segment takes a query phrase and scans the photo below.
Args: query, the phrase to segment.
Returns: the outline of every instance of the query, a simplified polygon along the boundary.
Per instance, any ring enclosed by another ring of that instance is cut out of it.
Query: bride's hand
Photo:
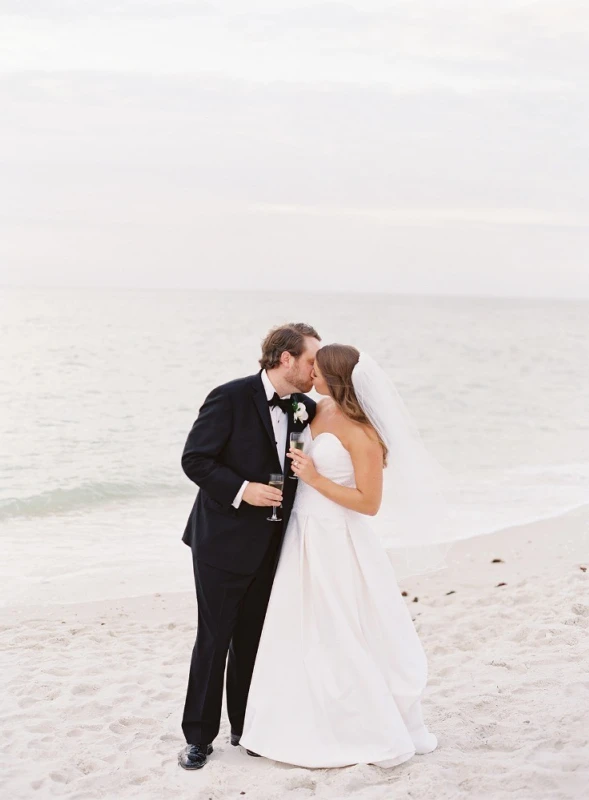
[[[291,449],[287,455],[292,461],[292,471],[299,479],[312,486],[319,476],[311,458],[302,451]]]

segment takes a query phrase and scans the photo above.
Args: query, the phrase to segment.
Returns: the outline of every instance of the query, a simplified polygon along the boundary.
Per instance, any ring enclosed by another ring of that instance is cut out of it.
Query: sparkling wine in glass
[[[270,474],[269,485],[282,491],[284,484],[284,476],[280,472],[275,474]],[[277,516],[277,506],[272,506],[272,516],[268,518],[267,517],[268,521],[276,522],[277,521],[282,521],[282,519]]]
[[[304,449],[304,434],[300,432],[294,432],[290,434],[290,448],[302,452]],[[288,479],[298,480],[297,475],[290,475]]]

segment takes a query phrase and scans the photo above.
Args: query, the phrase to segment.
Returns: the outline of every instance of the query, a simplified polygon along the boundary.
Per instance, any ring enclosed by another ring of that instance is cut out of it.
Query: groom
[[[298,322],[273,329],[263,341],[260,373],[219,386],[208,395],[190,432],[182,456],[183,471],[200,488],[182,539],[192,549],[198,609],[197,637],[192,656],[182,727],[188,745],[177,758],[184,769],[200,769],[213,751],[212,743],[219,732],[225,667],[228,655],[226,687],[228,714],[231,726],[231,743],[237,746],[242,732],[248,692],[283,535],[293,504],[298,481],[288,479],[291,474],[289,460],[285,459],[291,432],[300,431],[315,417],[315,402],[302,393],[312,389],[311,375],[320,338],[314,327]],[[284,473],[284,493],[267,484],[271,473]],[[268,521],[272,506],[281,504],[282,523]]]

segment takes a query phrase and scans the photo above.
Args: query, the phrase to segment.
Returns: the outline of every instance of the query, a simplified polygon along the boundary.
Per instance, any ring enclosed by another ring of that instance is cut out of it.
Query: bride
[[[252,754],[307,768],[340,767],[362,763],[391,767],[437,748],[437,738],[425,728],[420,702],[427,682],[427,659],[399,589],[389,557],[369,518],[376,516],[389,490],[386,465],[397,458],[394,387],[372,358],[350,346],[332,344],[317,351],[313,385],[322,398],[312,424],[305,429],[304,452],[291,450],[292,467],[300,482],[271,593],[249,693],[243,733],[240,742]]]

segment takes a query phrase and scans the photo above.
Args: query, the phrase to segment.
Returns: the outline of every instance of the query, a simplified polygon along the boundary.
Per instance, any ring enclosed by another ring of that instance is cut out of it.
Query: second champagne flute
[[[295,432],[290,434],[290,445],[291,449],[300,451],[304,451],[304,434],[301,432]],[[288,479],[298,480],[297,475],[290,475]]]
[[[284,484],[284,476],[280,472],[275,474],[270,474],[269,484],[271,487],[279,489],[282,492]],[[277,516],[277,506],[272,506],[272,516],[266,519],[269,521],[282,521],[282,519]]]

